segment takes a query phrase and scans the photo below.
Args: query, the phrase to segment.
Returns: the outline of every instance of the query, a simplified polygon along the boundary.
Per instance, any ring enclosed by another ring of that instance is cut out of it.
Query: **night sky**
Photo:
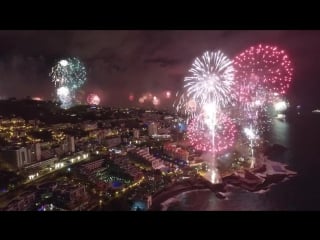
[[[88,74],[88,80],[82,88],[84,95],[94,92],[101,96],[103,105],[115,106],[133,104],[129,102],[128,97],[130,93],[134,93],[136,105],[139,105],[137,100],[144,93],[149,92],[160,95],[164,91],[169,90],[174,93],[183,87],[183,79],[194,59],[205,51],[220,49],[231,58],[251,45],[261,43],[274,44],[286,50],[294,66],[294,78],[288,94],[290,101],[294,104],[307,104],[320,105],[319,89],[320,65],[320,31],[272,31],[232,30],[220,31],[211,30],[205,31],[152,31],[148,30],[140,31],[67,31],[25,31],[0,31],[0,44],[1,48],[0,61],[0,96],[21,98],[26,96],[51,98],[54,89],[49,74],[51,68],[59,59],[69,57],[78,57],[85,64]],[[167,100],[162,102],[163,105],[171,105],[171,101]]]

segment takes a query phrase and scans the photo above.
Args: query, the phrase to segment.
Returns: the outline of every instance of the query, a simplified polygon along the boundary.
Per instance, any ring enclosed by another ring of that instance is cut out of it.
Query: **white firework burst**
[[[200,58],[196,58],[190,70],[191,76],[185,77],[184,81],[187,83],[183,86],[186,90],[187,98],[195,99],[197,103],[203,106],[205,103],[214,102],[218,108],[223,107],[230,103],[235,96],[233,92],[234,76],[234,70],[232,62],[229,58],[220,51],[214,52],[206,51]]]
[[[72,97],[70,91],[67,87],[61,87],[57,89],[57,94],[58,98],[61,102],[62,103],[61,107],[64,109],[70,108],[72,104]]]

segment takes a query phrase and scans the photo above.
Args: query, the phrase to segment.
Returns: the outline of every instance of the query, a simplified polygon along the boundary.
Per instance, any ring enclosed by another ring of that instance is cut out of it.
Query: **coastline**
[[[232,188],[238,188],[259,194],[262,194],[269,191],[271,187],[292,177],[297,175],[297,173],[288,169],[286,164],[269,160],[270,159],[265,158],[263,163],[261,166],[251,169],[245,169],[237,171],[227,176],[222,177],[222,183],[217,184],[213,184],[206,179],[200,176],[193,179],[189,179],[185,181],[175,183],[156,193],[153,197],[153,202],[150,211],[166,211],[170,206],[172,204],[179,201],[177,197],[181,194],[194,191],[209,190],[213,192],[220,199],[226,199],[226,195],[230,192],[232,192]]]

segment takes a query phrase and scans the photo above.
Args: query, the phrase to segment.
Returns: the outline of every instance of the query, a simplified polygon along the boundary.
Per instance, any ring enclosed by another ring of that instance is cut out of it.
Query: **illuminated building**
[[[133,134],[134,138],[138,139],[139,137],[139,129],[133,129]]]
[[[104,139],[103,139],[102,143],[109,147],[113,147],[119,145],[121,142],[121,138],[118,136],[114,137],[108,137]]]
[[[74,137],[73,136],[69,136],[67,137],[68,145],[68,150],[73,153],[75,152],[75,146]]]
[[[32,149],[33,156],[32,157],[32,161],[40,161],[41,159],[41,148],[40,143],[36,143],[32,146],[31,150]]]
[[[151,209],[150,208],[152,204],[152,196],[150,195],[146,197],[148,198],[146,199],[147,201],[147,209]]]
[[[149,124],[148,127],[148,135],[150,136],[158,134],[157,133],[157,124],[154,122],[153,122]]]
[[[163,148],[165,153],[169,156],[175,158],[173,159],[178,159],[186,161],[188,161],[189,157],[189,153],[188,151],[183,149],[175,144],[169,143],[170,144],[165,144]]]
[[[143,158],[149,162],[150,162],[153,169],[162,169],[164,167],[163,162],[164,161],[160,159],[155,157],[149,153],[149,148],[139,149],[138,147],[136,150],[136,154]]]
[[[86,173],[88,174],[93,173],[91,172],[102,167],[104,162],[105,162],[104,159],[100,159],[98,160],[87,163],[81,165],[81,172],[86,174]]]
[[[80,185],[76,184],[74,185],[59,185],[54,193],[54,196],[56,204],[64,207],[68,209],[69,210],[81,210],[81,208],[84,202],[88,200],[88,196],[84,185]]]
[[[14,148],[6,149],[1,151],[1,165],[5,168],[13,170],[17,170],[31,163],[30,153],[27,148],[23,147],[19,148]]]

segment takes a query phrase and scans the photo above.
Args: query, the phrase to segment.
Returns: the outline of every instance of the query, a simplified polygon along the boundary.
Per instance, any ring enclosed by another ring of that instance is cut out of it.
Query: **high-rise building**
[[[157,124],[154,122],[153,122],[149,124],[148,129],[148,135],[150,136],[158,134],[157,133]]]
[[[59,151],[62,153],[60,154],[64,154],[71,151],[69,145],[70,145],[68,141],[68,140],[65,141],[60,144]]]
[[[24,167],[23,166],[28,164],[32,162],[30,160],[27,153],[27,149],[24,147],[22,147],[16,150],[15,151],[16,155],[15,159],[17,163],[18,168]]]
[[[133,134],[134,138],[138,139],[139,137],[139,129],[133,129]]]
[[[1,159],[0,157],[1,165],[5,168],[7,168],[11,170],[16,170],[21,168],[31,163],[30,152],[28,152],[28,149],[24,147],[19,147],[21,148],[14,148],[8,149],[1,151]]]
[[[35,149],[34,153],[35,151],[35,161],[40,161],[41,159],[41,150],[40,143],[36,143],[34,146],[34,151]]]
[[[75,146],[74,137],[73,136],[69,136],[67,137],[68,141],[68,145],[69,151],[73,153],[74,151],[75,153]]]
[[[147,209],[150,209],[152,205],[152,197],[153,196],[149,195],[147,196],[145,202],[146,200],[146,205]]]

